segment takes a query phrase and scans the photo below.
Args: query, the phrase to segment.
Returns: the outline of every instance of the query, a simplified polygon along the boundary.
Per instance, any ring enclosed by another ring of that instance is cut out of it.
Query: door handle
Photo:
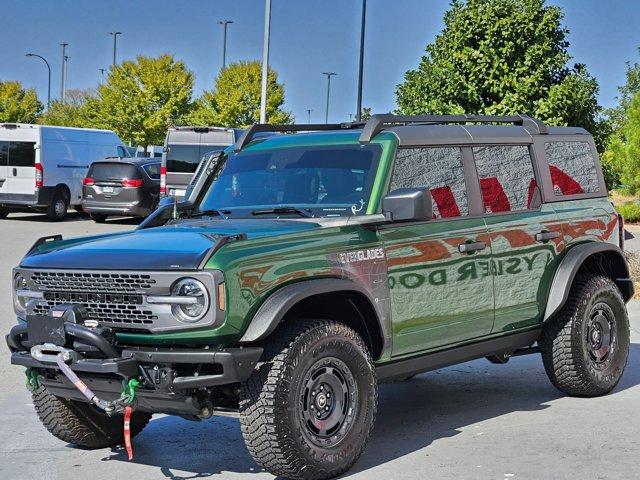
[[[17,168],[13,168],[12,172],[14,177],[18,176],[17,175]]]
[[[486,247],[486,243],[484,242],[470,242],[466,243],[463,243],[457,246],[460,253],[472,253],[476,251],[484,250]]]
[[[545,243],[549,241],[560,237],[560,233],[556,231],[552,232],[548,231],[542,231],[535,234],[534,237],[536,241]]]

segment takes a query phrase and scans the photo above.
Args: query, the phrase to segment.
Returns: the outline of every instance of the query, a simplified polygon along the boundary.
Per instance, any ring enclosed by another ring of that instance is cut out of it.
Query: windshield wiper
[[[253,215],[284,214],[295,213],[308,218],[313,217],[313,215],[309,209],[302,209],[297,207],[289,206],[281,206],[272,208],[260,210],[255,210],[250,213]]]
[[[205,216],[216,215],[226,220],[228,217],[227,215],[231,213],[231,211],[226,209],[222,210],[214,209],[208,209],[203,211],[202,211],[191,214],[189,217],[190,218]]]

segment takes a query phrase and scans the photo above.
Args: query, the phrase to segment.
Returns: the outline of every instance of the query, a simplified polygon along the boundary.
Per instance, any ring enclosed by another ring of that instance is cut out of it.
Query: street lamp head
[[[31,53],[27,53],[26,55],[27,57],[31,57],[35,55]]]

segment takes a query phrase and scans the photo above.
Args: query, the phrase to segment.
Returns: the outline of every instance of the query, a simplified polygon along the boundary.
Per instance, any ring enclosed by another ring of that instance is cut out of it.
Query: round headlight
[[[185,322],[196,322],[204,317],[209,307],[209,295],[205,286],[202,282],[192,278],[183,278],[176,282],[172,288],[171,295],[177,297],[184,297],[189,300],[184,303],[177,303],[172,306],[173,315]]]
[[[28,287],[26,280],[23,275],[18,273],[14,278],[13,283],[13,300],[15,313],[20,314],[26,313],[27,307],[27,302],[28,298],[19,296],[17,292],[20,290],[26,290]]]

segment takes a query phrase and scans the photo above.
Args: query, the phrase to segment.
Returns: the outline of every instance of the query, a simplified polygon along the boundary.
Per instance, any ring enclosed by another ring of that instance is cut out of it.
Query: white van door
[[[10,141],[8,152],[8,173],[9,193],[15,195],[33,195],[35,190],[35,159],[36,153],[35,146],[35,142],[23,141]]]
[[[8,150],[9,142],[5,141],[0,141],[0,202],[8,192],[9,184],[7,180],[8,178]]]

